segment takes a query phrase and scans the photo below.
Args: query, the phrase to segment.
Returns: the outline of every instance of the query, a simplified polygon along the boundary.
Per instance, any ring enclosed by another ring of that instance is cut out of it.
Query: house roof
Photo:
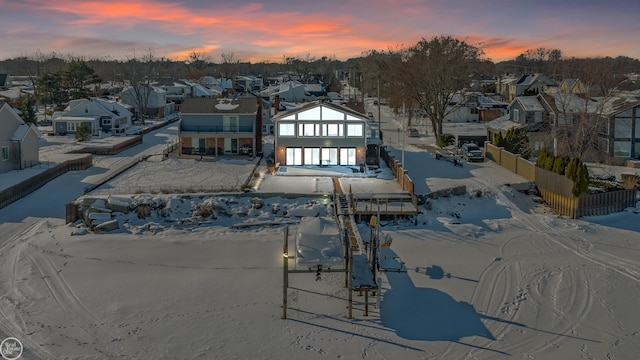
[[[552,93],[550,94],[539,94],[542,98],[549,106],[551,111],[557,113],[569,113],[590,112],[594,111],[596,103],[595,101],[586,99],[585,97],[578,94],[570,93],[566,94],[560,93]]]
[[[528,111],[534,112],[543,111],[545,110],[537,96],[520,96],[515,99],[514,98],[514,102],[518,102],[523,109],[523,110]]]
[[[16,130],[13,134],[11,138],[11,141],[15,141],[19,142],[23,141],[27,134],[31,131],[33,131],[38,137],[42,137],[42,133],[32,124],[21,124]]]
[[[186,98],[182,106],[181,111],[183,113],[216,114],[223,113],[246,114],[256,114],[258,109],[257,101],[255,97],[249,98],[222,98],[218,99],[210,98]]]
[[[506,132],[512,128],[520,129],[525,127],[528,125],[515,122],[510,120],[509,115],[504,115],[486,123],[488,129],[494,130],[498,130],[502,132]]]
[[[365,115],[350,108],[339,104],[319,100],[312,102],[306,103],[294,109],[278,113],[273,119],[274,123],[280,120],[290,120],[295,119],[300,120],[318,120],[318,114],[321,113],[323,120],[342,120],[365,121],[368,119]],[[315,108],[320,108],[320,112],[314,111]],[[306,114],[310,114],[311,118],[307,119]]]
[[[637,106],[640,106],[640,99],[636,98],[616,97],[609,97],[607,98],[594,98],[598,103],[597,108],[598,113],[603,114],[601,115],[611,116]]]

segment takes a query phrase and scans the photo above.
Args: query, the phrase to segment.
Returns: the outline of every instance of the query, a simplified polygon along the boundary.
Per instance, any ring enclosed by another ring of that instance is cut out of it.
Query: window
[[[307,165],[320,165],[320,148],[305,148],[304,151],[304,164]]]
[[[340,165],[356,165],[356,149],[354,148],[341,148],[340,151]]]
[[[520,111],[517,110],[519,109],[513,109],[513,121],[518,122],[520,122]]]
[[[77,127],[78,123],[74,122],[67,122],[67,131],[70,132],[75,132]]]
[[[299,123],[298,126],[298,136],[311,137],[316,136],[316,130],[320,130],[319,124],[307,123]],[[317,135],[319,136],[319,132]]]
[[[223,118],[223,131],[226,132],[234,132],[238,131],[238,125],[239,119],[238,121],[238,116],[226,116],[226,114]]]
[[[347,136],[354,137],[362,137],[363,135],[363,128],[362,124],[347,124]]]
[[[300,148],[287,148],[286,151],[286,165],[302,165],[302,149]]]
[[[608,119],[601,119],[599,130],[600,134],[608,135],[609,133],[609,124]]]
[[[2,161],[6,161],[9,160],[9,147],[7,146],[3,146],[2,149]]]
[[[338,163],[338,149],[336,148],[322,148],[322,164],[325,165],[337,165]]]
[[[630,157],[631,149],[631,143],[628,141],[618,141],[614,142],[614,150],[613,148],[614,153],[614,157]]]
[[[614,131],[614,137],[617,138],[630,138],[631,136],[631,119],[629,118],[616,118],[615,120]]]
[[[292,123],[280,123],[279,126],[279,136],[295,136],[295,125]]]
[[[322,136],[331,137],[333,137],[344,136],[343,130],[343,126],[340,125],[342,124],[322,124]]]
[[[599,150],[605,153],[609,153],[609,140],[604,138],[600,138],[599,140],[598,138],[598,146]]]

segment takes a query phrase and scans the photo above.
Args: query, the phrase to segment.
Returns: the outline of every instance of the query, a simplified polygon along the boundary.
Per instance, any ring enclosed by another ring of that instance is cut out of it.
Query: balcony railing
[[[181,132],[206,133],[253,133],[253,126],[227,126],[205,125],[196,125],[192,126],[186,125],[182,125],[180,129]]]

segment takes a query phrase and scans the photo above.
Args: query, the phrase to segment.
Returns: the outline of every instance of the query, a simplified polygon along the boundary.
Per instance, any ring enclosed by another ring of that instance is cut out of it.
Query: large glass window
[[[347,136],[352,137],[362,137],[363,135],[363,125],[361,124],[347,124]]]
[[[617,118],[615,119],[614,136],[616,138],[630,138],[631,136],[631,118]]]
[[[338,149],[336,148],[322,148],[321,156],[322,155],[321,161],[323,165],[338,165]]]
[[[615,142],[614,143],[614,157],[630,157],[631,147],[631,143],[628,141],[617,141]]]
[[[300,148],[287,148],[286,151],[286,165],[302,165],[302,149]]]
[[[279,136],[295,136],[295,125],[292,123],[280,123],[279,126]]]
[[[354,148],[341,148],[340,151],[340,165],[356,165],[356,149]]]
[[[305,148],[304,151],[304,164],[307,165],[320,165],[320,148]]]

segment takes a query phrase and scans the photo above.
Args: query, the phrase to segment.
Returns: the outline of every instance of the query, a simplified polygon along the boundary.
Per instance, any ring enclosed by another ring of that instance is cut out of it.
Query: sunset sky
[[[107,1],[81,0],[0,0],[0,60],[43,53],[121,60],[139,56],[152,50],[155,56],[184,61],[191,52],[204,53],[212,62],[222,62],[221,54],[233,54],[233,60],[256,62],[267,61],[281,62],[284,57],[327,57],[342,60],[360,56],[367,50],[382,50],[415,44],[421,39],[441,35],[451,35],[483,48],[486,57],[496,62],[512,59],[529,49],[540,48],[561,49],[563,57],[627,56],[640,59],[640,2],[633,0],[594,1],[590,0],[474,0],[276,0],[268,1],[226,0],[111,0]]]

